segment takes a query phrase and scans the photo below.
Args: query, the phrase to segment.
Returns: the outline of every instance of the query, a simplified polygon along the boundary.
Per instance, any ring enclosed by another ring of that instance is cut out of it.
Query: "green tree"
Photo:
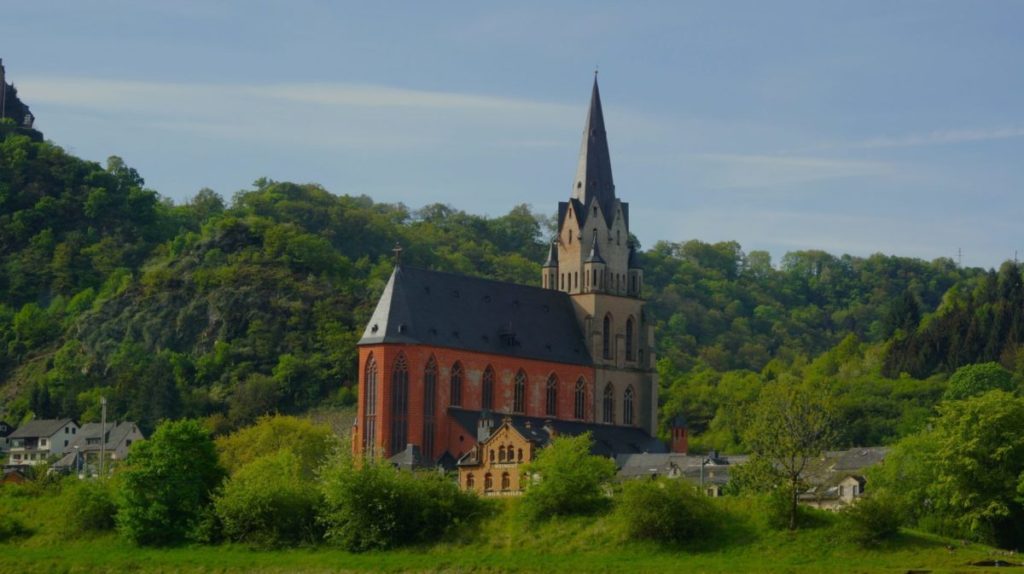
[[[1012,379],[1012,373],[1005,369],[997,363],[989,362],[980,364],[966,365],[957,369],[950,378],[944,396],[944,400],[959,400],[986,393],[991,390],[999,389],[1006,391],[1013,391],[1015,386]]]
[[[318,468],[339,446],[339,440],[328,426],[315,424],[308,420],[290,416],[277,415],[260,418],[255,424],[217,439],[216,443],[222,465],[230,473],[234,473],[259,458],[267,455],[286,450],[294,457],[303,477],[312,478]]]
[[[150,439],[134,445],[120,476],[122,481],[116,518],[118,529],[127,539],[138,545],[164,545],[180,543],[192,534],[204,509],[210,502],[213,490],[221,483],[224,473],[218,463],[214,444],[208,432],[195,420],[180,420],[162,423]]]
[[[790,501],[789,526],[791,530],[797,527],[797,498],[802,486],[805,471],[810,460],[819,456],[833,441],[833,416],[830,401],[823,390],[791,381],[778,381],[768,385],[762,392],[754,407],[746,440],[752,451],[752,458],[761,458],[771,463],[783,477],[783,483],[779,485],[785,490]]]
[[[638,480],[626,482],[615,501],[615,513],[617,521],[623,525],[626,535],[633,540],[648,540],[671,544],[680,544],[703,538],[707,540],[713,538],[717,520],[710,502],[707,498],[697,493],[692,484],[684,480]]]
[[[592,442],[589,432],[578,436],[558,436],[549,445],[540,451],[535,460],[524,467],[523,472],[526,476],[526,489],[523,499],[523,506],[530,518],[542,520],[558,515],[589,514],[602,508],[608,503],[603,488],[614,475],[616,470],[614,462],[608,458],[589,454]]]

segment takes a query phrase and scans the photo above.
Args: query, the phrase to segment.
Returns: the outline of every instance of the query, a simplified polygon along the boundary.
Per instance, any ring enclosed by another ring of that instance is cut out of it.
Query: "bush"
[[[80,480],[73,478],[66,482],[62,494],[67,530],[72,534],[79,534],[108,531],[115,527],[115,517],[117,509],[114,498],[114,488],[111,480]]]
[[[219,465],[213,443],[208,432],[195,419],[161,423],[150,439],[134,444],[121,475],[122,485],[117,501],[118,509],[116,520],[118,529],[128,540],[141,545],[168,545],[182,542],[192,536],[201,519],[204,508],[210,503],[212,491],[220,484],[224,474]]]
[[[473,522],[481,514],[482,502],[474,495],[462,492],[454,482],[434,472],[416,474],[397,470],[385,461],[362,460],[340,455],[321,474],[321,487],[325,502],[321,516],[328,540],[350,551],[362,551],[393,548],[402,545],[425,543],[438,540],[457,527]]]
[[[290,543],[314,543],[320,536],[316,515],[321,499],[311,482],[303,479],[300,461],[296,455],[286,449],[257,459],[238,470],[225,485],[222,492],[215,500],[215,509],[222,526],[224,536],[229,540],[267,547],[275,547]]]
[[[862,497],[857,503],[849,507],[842,512],[842,519],[846,536],[861,547],[872,547],[893,538],[898,534],[901,521],[901,517],[898,504],[889,497],[882,495]]]
[[[18,517],[6,512],[0,512],[0,543],[4,543],[19,538],[23,538],[33,535],[32,530],[25,525]]]
[[[524,468],[524,472],[537,478],[527,481],[523,504],[523,509],[531,519],[538,520],[558,515],[574,515],[594,513],[606,507],[609,501],[604,494],[604,487],[616,472],[615,463],[607,458],[590,454],[591,439],[589,433],[573,437],[556,437],[547,448],[542,449],[536,459]]]
[[[708,535],[715,527],[714,510],[709,501],[695,491],[693,486],[684,480],[638,480],[625,483],[616,503],[616,517],[623,526],[628,537],[633,540],[648,540],[669,544],[680,544]]]

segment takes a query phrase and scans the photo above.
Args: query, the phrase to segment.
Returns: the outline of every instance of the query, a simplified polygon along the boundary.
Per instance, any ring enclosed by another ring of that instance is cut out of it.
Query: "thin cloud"
[[[705,184],[710,187],[723,188],[777,188],[800,183],[825,180],[883,175],[892,171],[892,166],[881,162],[854,160],[845,160],[805,156],[720,154],[698,154],[691,157],[696,161],[705,164]]]
[[[913,147],[1000,140],[1024,137],[1024,127],[1004,127],[992,129],[968,129],[935,131],[924,134],[918,134],[899,137],[881,137],[852,144],[848,147],[862,149]]]

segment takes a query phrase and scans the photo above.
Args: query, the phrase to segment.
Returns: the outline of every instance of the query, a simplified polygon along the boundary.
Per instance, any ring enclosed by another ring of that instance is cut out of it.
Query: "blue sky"
[[[994,266],[1024,250],[1024,2],[868,2],[465,2],[167,1],[9,2],[0,21],[0,56],[47,137],[80,156],[99,161],[117,154],[142,173],[149,186],[180,202],[207,186],[227,197],[259,177],[319,183],[335,193],[362,194],[415,207],[439,201],[476,213],[499,215],[521,202],[547,213],[569,195],[594,65],[598,65],[617,191],[630,204],[633,229],[646,247],[658,240],[738,240],[746,250],[769,249],[777,261],[786,251],[817,248],[860,256],[878,252],[931,259],[963,253],[963,265]]]

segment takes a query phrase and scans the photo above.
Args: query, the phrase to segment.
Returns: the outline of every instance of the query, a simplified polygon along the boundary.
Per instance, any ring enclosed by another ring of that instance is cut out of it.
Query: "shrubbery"
[[[314,472],[334,450],[338,445],[338,439],[327,425],[316,425],[310,421],[290,416],[268,416],[259,419],[256,423],[224,437],[218,438],[216,442],[222,464],[227,471],[232,473],[258,458],[285,449],[293,454],[304,478],[312,478]]]
[[[695,491],[693,485],[684,480],[633,480],[624,484],[616,503],[616,516],[629,538],[635,540],[648,540],[671,544],[681,544],[698,538],[712,536],[716,525],[714,510],[709,500]]]
[[[842,514],[845,535],[856,543],[864,547],[876,546],[885,541],[893,538],[898,534],[901,521],[899,507],[895,500],[883,495],[873,495],[862,498],[855,504],[844,510]]]
[[[75,478],[65,480],[62,495],[67,529],[69,533],[78,534],[113,530],[115,526],[115,517],[117,510],[114,494],[116,488],[112,480],[79,480]]]
[[[593,513],[606,507],[609,501],[603,490],[608,481],[616,474],[615,462],[607,458],[590,454],[591,436],[587,433],[573,437],[556,437],[549,446],[540,451],[536,459],[524,468],[524,472],[534,477],[527,484],[522,507],[531,519],[545,519],[557,515],[568,515]]]
[[[0,512],[0,543],[2,543],[19,538],[27,537],[33,534],[32,530],[25,525],[20,518],[9,513],[5,512]]]
[[[483,509],[482,502],[474,495],[462,492],[453,481],[433,472],[416,474],[397,470],[384,461],[354,459],[339,455],[321,474],[321,486],[325,504],[321,515],[328,540],[350,551],[361,551],[392,548],[397,546],[424,543],[438,540],[452,530],[479,517]]]
[[[282,450],[257,459],[238,470],[225,485],[222,492],[215,500],[215,510],[227,539],[262,546],[279,546],[290,543],[313,543],[320,537],[320,530],[316,516],[321,499],[313,483],[303,477],[299,458],[289,450]]]

